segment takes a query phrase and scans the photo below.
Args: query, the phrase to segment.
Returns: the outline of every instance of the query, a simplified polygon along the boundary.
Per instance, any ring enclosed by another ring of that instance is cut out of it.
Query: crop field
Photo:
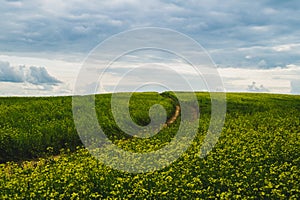
[[[75,128],[72,111],[72,97],[4,97],[0,99],[0,199],[189,199],[293,199],[300,199],[300,96],[292,95],[244,93],[226,93],[227,107],[225,123],[220,138],[210,153],[204,158],[199,158],[199,151],[209,127],[211,107],[211,101],[209,93],[196,93],[199,105],[200,115],[198,133],[189,148],[174,162],[162,169],[145,173],[131,173],[119,171],[105,165],[92,156],[82,143]],[[127,151],[141,153],[155,151],[167,145],[175,136],[180,124],[180,115],[172,121],[178,103],[171,92],[162,93],[148,92],[146,93],[134,93],[130,100],[129,109],[133,122],[143,126],[150,123],[149,108],[156,103],[162,105],[166,111],[168,124],[164,126],[158,134],[148,138],[139,138],[128,135],[120,129],[115,122],[110,106],[111,94],[96,95],[95,106],[99,124],[107,136],[115,145]],[[133,158],[132,163],[137,162]]]

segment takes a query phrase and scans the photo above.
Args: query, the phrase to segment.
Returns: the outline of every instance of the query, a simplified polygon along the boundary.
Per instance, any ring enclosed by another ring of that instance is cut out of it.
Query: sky
[[[196,41],[207,51],[217,68],[219,74],[223,81],[225,91],[232,92],[264,92],[294,94],[300,94],[300,3],[296,0],[265,0],[257,1],[235,0],[222,1],[216,0],[207,1],[199,0],[171,1],[154,0],[150,1],[132,0],[103,0],[99,1],[69,0],[64,1],[56,0],[1,0],[0,5],[0,96],[37,96],[70,95],[74,93],[74,86],[81,68],[87,57],[95,47],[115,34],[133,29],[147,27],[157,27],[170,29],[182,33]],[[125,62],[117,62],[115,70],[120,70],[120,63],[126,66],[133,65],[129,58]],[[151,67],[152,62],[148,62],[147,69]],[[118,48],[118,44],[115,44],[114,49]],[[145,60],[139,63],[145,64]],[[159,70],[156,65],[155,70]]]

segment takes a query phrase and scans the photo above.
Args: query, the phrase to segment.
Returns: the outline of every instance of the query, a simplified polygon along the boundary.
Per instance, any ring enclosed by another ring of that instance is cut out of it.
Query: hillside
[[[179,159],[162,170],[139,174],[134,174],[118,171],[104,165],[91,156],[87,150],[83,147],[75,128],[72,112],[72,97],[12,97],[0,98],[0,174],[0,199],[49,199],[53,198],[58,199],[140,198],[157,199],[191,198],[195,197],[204,198],[221,198],[225,199],[240,198],[246,198],[255,199],[259,198],[300,199],[300,96],[272,94],[238,93],[227,93],[227,110],[225,123],[221,136],[212,151],[204,158],[198,157],[200,148],[209,125],[211,105],[209,93],[197,93],[200,110],[200,116],[198,133],[191,146]],[[150,107],[155,104],[160,104],[165,108],[168,120],[172,121],[155,136],[148,138],[139,138],[130,136],[123,132],[114,122],[110,106],[111,94],[97,95],[95,104],[99,123],[110,140],[124,150],[142,153],[155,151],[167,145],[175,136],[180,124],[180,115],[174,119],[177,103],[171,93],[158,94],[159,93],[135,93],[130,100],[129,110],[133,121],[140,125],[147,125],[150,121],[148,113]]]

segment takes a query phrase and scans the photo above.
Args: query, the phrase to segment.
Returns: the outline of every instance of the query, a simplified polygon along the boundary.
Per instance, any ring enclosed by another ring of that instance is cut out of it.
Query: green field
[[[225,123],[221,136],[212,151],[205,158],[199,158],[199,151],[209,126],[211,106],[209,93],[197,93],[200,110],[200,116],[198,133],[191,146],[180,158],[164,169],[152,172],[134,174],[118,171],[104,165],[91,156],[83,146],[78,135],[74,124],[72,112],[72,97],[4,97],[0,99],[0,199],[146,199],[180,199],[195,198],[206,199],[210,198],[225,199],[300,199],[300,96],[292,95],[231,93],[227,94],[227,110]],[[110,140],[115,144],[128,151],[137,152],[149,152],[157,150],[168,144],[174,137],[180,124],[180,116],[172,123],[163,129],[155,136],[143,139],[129,136],[117,127],[111,112],[110,104],[111,94],[96,95],[95,105],[99,123]],[[165,108],[168,120],[174,115],[177,103],[172,93],[135,93],[130,100],[129,110],[134,122],[140,125],[147,125],[150,121],[148,113],[150,107],[155,104],[160,104]]]

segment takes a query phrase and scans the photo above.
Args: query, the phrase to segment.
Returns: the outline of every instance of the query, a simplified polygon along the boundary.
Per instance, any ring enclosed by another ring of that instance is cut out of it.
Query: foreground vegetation
[[[83,148],[76,132],[72,116],[71,97],[39,98],[0,98],[0,136],[1,140],[0,153],[1,162],[0,169],[0,199],[6,199],[90,199],[117,198],[184,199],[193,197],[204,198],[221,198],[226,199],[239,198],[256,199],[260,198],[293,199],[300,199],[300,96],[265,94],[227,94],[227,114],[224,128],[216,146],[204,159],[199,158],[199,150],[209,125],[210,115],[210,101],[208,93],[197,93],[201,112],[199,132],[190,148],[178,160],[162,170],[140,174],[132,174],[118,171],[105,166],[90,155],[87,150]],[[128,136],[119,129],[114,122],[110,110],[110,94],[97,96],[96,107],[100,123],[111,140],[116,144],[126,150],[137,152],[146,152],[156,150],[167,144],[177,132],[180,118],[152,138],[141,139]],[[175,104],[168,93],[161,95],[154,93],[138,93],[132,99],[130,105],[131,113],[134,120],[142,125],[149,123],[148,109],[152,104],[160,103],[166,108],[168,119],[174,114]],[[30,157],[31,161],[21,161]]]

